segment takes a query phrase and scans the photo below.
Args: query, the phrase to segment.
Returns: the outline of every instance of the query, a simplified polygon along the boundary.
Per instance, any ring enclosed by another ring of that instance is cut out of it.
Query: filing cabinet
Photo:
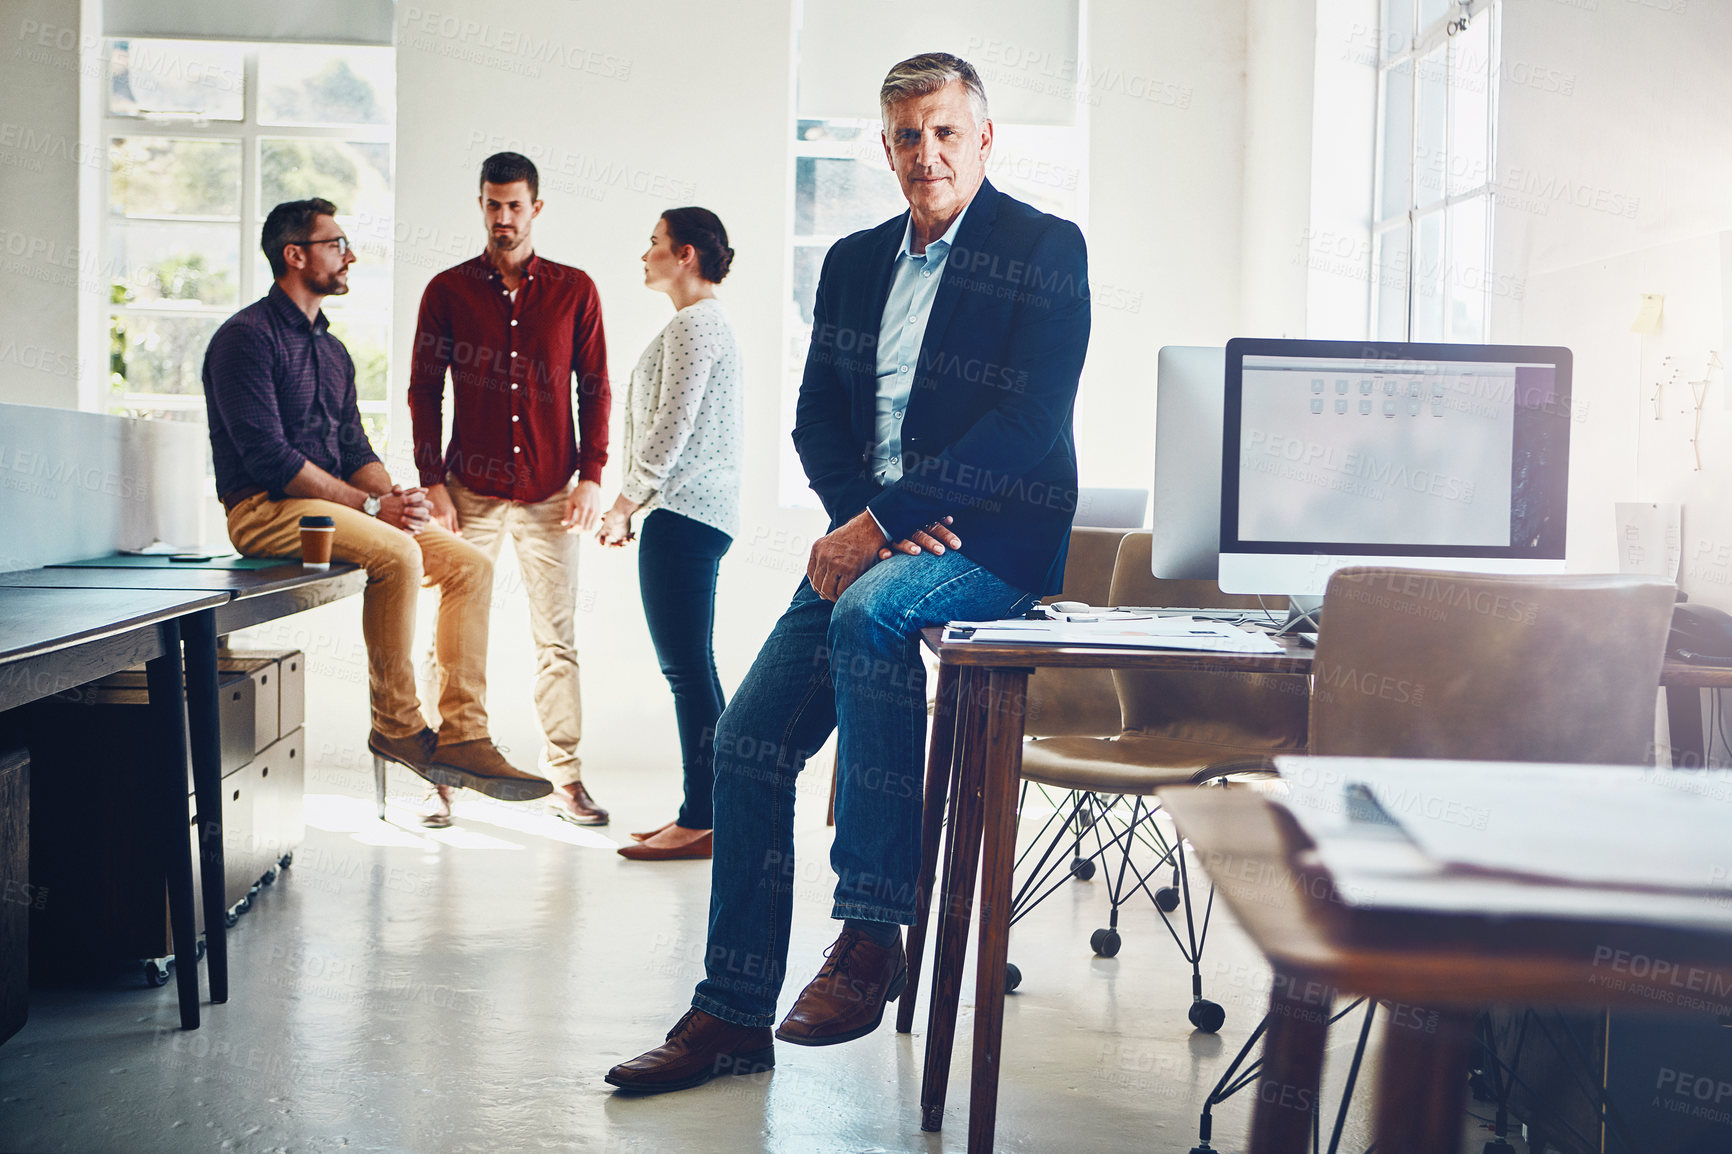
[[[38,772],[31,775],[30,870],[48,900],[29,912],[31,978],[88,976],[136,959],[162,957],[171,952],[163,881],[138,870],[147,857],[147,824],[135,819],[147,803],[134,768],[146,701],[142,670],[133,670],[28,707],[27,743]],[[270,877],[304,837],[304,657],[299,651],[224,651],[218,661],[225,872],[224,908],[245,911],[253,887]],[[198,862],[195,804],[188,781],[188,834]]]

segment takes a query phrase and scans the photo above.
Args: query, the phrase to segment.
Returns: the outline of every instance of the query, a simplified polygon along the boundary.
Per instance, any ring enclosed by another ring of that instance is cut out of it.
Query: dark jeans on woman
[[[713,623],[719,561],[731,545],[732,538],[718,529],[666,509],[653,510],[644,520],[639,533],[639,581],[645,616],[661,669],[673,692],[684,773],[685,798],[676,823],[688,829],[712,829],[713,745],[717,721],[726,707],[713,656]]]

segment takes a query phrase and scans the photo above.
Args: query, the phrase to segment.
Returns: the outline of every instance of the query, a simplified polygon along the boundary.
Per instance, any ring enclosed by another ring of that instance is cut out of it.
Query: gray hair
[[[954,82],[960,81],[963,85],[978,126],[989,119],[987,100],[979,74],[967,61],[949,53],[933,52],[920,54],[894,65],[886,77],[880,91],[881,112],[887,128],[890,107],[906,100],[929,95]]]

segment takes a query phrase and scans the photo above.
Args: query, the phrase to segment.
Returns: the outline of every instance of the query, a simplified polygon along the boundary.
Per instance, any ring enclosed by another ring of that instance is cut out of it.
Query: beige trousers
[[[452,743],[489,737],[485,700],[485,672],[492,573],[492,559],[473,544],[433,525],[414,536],[344,505],[321,500],[294,498],[276,502],[261,493],[241,501],[226,517],[230,541],[245,555],[286,556],[300,554],[299,520],[302,515],[326,515],[335,519],[334,559],[360,564],[369,578],[363,595],[362,628],[368,659],[373,727],[387,738],[402,738],[419,732],[426,726],[416,692],[413,651],[417,597],[424,583],[441,591],[435,630],[441,743]]]
[[[461,535],[491,561],[496,560],[506,534],[511,537],[521,573],[537,661],[532,693],[545,741],[539,769],[556,787],[581,780],[581,761],[578,750],[582,734],[582,714],[578,658],[575,643],[577,539],[561,525],[569,487],[538,503],[524,503],[478,495],[454,479],[447,479],[447,489],[458,514]]]

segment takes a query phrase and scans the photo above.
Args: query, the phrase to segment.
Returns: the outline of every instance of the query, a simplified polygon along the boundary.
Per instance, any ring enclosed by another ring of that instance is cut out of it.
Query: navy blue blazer
[[[813,333],[797,405],[793,439],[810,483],[836,527],[868,508],[894,541],[950,514],[964,554],[1017,589],[1043,594],[1059,590],[1078,493],[1072,415],[1091,322],[1085,243],[1076,224],[1038,211],[983,182],[962,221],[930,313],[902,429],[903,478],[886,488],[871,478],[878,334],[907,214],[837,241],[825,258],[816,294]]]

